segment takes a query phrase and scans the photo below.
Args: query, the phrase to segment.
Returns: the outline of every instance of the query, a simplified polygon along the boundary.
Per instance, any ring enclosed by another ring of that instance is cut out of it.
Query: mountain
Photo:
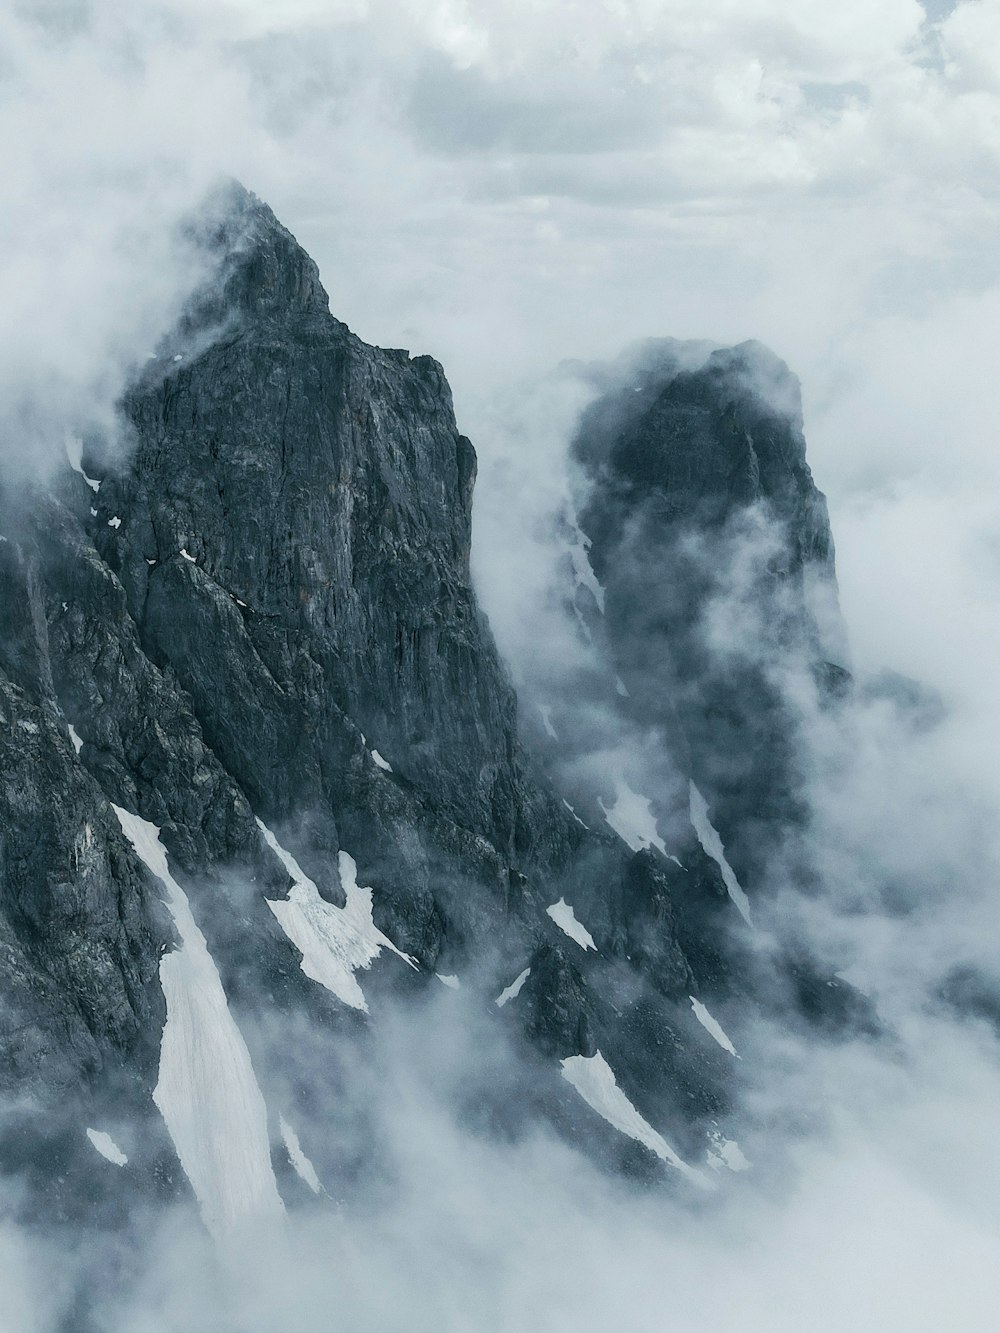
[[[633,714],[659,729],[707,798],[733,868],[748,887],[763,882],[791,831],[809,816],[801,795],[805,784],[791,698],[791,678],[804,677],[821,702],[839,697],[848,685],[845,635],[838,608],[833,543],[825,499],[816,487],[805,457],[800,386],[785,364],[759,343],[716,349],[664,340],[640,344],[604,373],[603,391],[583,416],[573,447],[593,486],[579,520],[606,603],[602,626],[610,657],[626,686]]]
[[[671,778],[647,793],[620,786],[612,804],[562,787],[557,753],[533,740],[475,593],[469,564],[476,451],[458,429],[444,371],[433,358],[368,346],[332,315],[314,263],[259,199],[231,185],[191,225],[216,274],[128,387],[116,429],[68,442],[66,466],[43,480],[7,476],[0,488],[0,998],[0,1168],[21,1183],[26,1215],[111,1226],[151,1200],[195,1201],[217,1235],[245,1217],[360,1188],[379,1169],[373,1124],[345,1124],[345,1083],[366,1060],[381,1013],[454,1001],[487,1025],[507,1054],[469,1072],[468,1102],[481,1123],[515,1135],[538,1118],[610,1168],[696,1190],[741,1160],[725,1129],[739,1098],[739,1037],[754,1012],[791,993],[804,1020],[829,1028],[863,1019],[854,993],[779,941],[762,947],[749,923],[772,861],[808,821],[781,672],[805,672],[823,705],[834,709],[850,678],[830,641],[839,637],[830,524],[806,463],[796,382],[765,348],[646,344],[612,367],[590,368],[596,392],[573,447],[589,485],[572,540],[590,547],[586,577],[569,576],[566,590],[600,663],[595,687],[623,726],[646,728]]]

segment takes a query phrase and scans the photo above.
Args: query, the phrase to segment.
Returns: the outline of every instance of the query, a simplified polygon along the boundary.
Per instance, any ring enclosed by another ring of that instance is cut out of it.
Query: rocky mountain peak
[[[623,1143],[654,1179],[688,1168],[647,1116],[698,1155],[736,1095],[739,1075],[712,1009],[745,1012],[759,1001],[745,943],[743,877],[755,891],[768,846],[800,813],[790,732],[759,653],[737,666],[710,653],[698,625],[717,587],[689,553],[692,530],[719,542],[754,503],[771,502],[785,524],[777,559],[760,573],[758,610],[782,606],[787,635],[766,647],[813,657],[806,574],[833,570],[829,526],[806,466],[791,374],[757,344],[723,351],[663,342],[607,375],[607,391],[582,419],[575,449],[592,477],[591,499],[582,517],[607,609],[592,645],[662,752],[660,770],[692,782],[691,809],[678,820],[665,791],[619,788],[615,805],[570,808],[547,761],[524,743],[513,688],[477,600],[469,565],[475,450],[459,429],[444,373],[433,359],[367,345],[332,316],[314,263],[260,200],[232,183],[215,195],[191,226],[217,260],[216,277],[120,403],[124,448],[85,452],[2,529],[7,650],[0,662],[0,991],[16,1021],[0,1030],[0,1082],[35,1206],[86,1212],[97,1163],[82,1126],[113,1122],[129,1140],[127,1186],[144,1207],[152,1197],[193,1198],[212,1229],[259,1207],[278,1208],[286,1119],[299,1124],[297,1142],[335,1198],[379,1166],[368,1138],[354,1160],[336,1153],[341,1058],[363,1062],[379,1014],[446,984],[508,1043],[507,1074],[471,1069],[472,1095],[498,1124],[523,1121],[527,1104],[573,1139],[582,1121],[595,1158],[620,1165]]]
[[[316,264],[263,201],[236,180],[228,180],[214,190],[188,224],[190,237],[218,266],[218,273],[188,313],[187,322],[197,326],[210,319],[237,318],[250,322],[273,321],[329,316],[329,298],[322,284]]]
[[[782,681],[790,671],[813,677],[823,697],[844,685],[845,637],[838,607],[833,542],[825,500],[806,462],[799,383],[783,361],[759,342],[746,342],[729,349],[659,340],[638,346],[602,374],[607,388],[582,416],[573,446],[590,484],[580,520],[594,568],[604,587],[605,611],[599,630],[628,693],[632,715],[666,734],[717,815],[724,842],[745,881],[762,884],[779,846],[806,817],[796,719],[787,707]]]

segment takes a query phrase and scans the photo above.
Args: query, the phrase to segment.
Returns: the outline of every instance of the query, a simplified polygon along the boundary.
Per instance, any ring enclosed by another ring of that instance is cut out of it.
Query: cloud
[[[593,1333],[611,1327],[682,1333],[720,1333],[735,1325],[752,1333],[831,1333],[846,1326],[892,1333],[950,1326],[985,1333],[993,1327],[998,1280],[994,1263],[998,1186],[992,1124],[978,1113],[999,1091],[997,1061],[977,1038],[923,1025],[925,1051],[915,1070],[859,1049],[807,1050],[786,1036],[770,1038],[751,1054],[761,1058],[756,1097],[761,1128],[752,1147],[756,1175],[690,1212],[660,1195],[603,1176],[568,1148],[538,1131],[513,1142],[479,1134],[456,1118],[456,1094],[469,1071],[469,1044],[484,1040],[481,1026],[455,1012],[459,1001],[442,993],[435,1006],[384,1018],[371,1059],[378,1070],[379,1175],[391,1186],[290,1215],[284,1234],[244,1232],[214,1252],[183,1212],[148,1218],[116,1255],[123,1281],[90,1305],[95,1330],[148,1330],[397,1328],[516,1333],[528,1324],[555,1333]],[[65,1253],[56,1243],[28,1251],[17,1234],[0,1237],[3,1298],[21,1321],[7,1327],[47,1333],[79,1285],[103,1270],[100,1253]],[[777,1128],[794,1143],[793,1176],[767,1160]],[[318,1116],[313,1132],[338,1115],[336,1106]],[[825,1137],[802,1131],[821,1122]]]
[[[802,1049],[787,1033],[760,1033],[745,1143],[759,1170],[724,1205],[696,1217],[609,1183],[549,1139],[498,1145],[459,1128],[453,1100],[421,1081],[439,1066],[415,1031],[386,1035],[387,1099],[381,1106],[398,1187],[390,1206],[345,1204],[334,1218],[298,1217],[275,1259],[254,1242],[224,1281],[187,1216],[159,1218],[137,1240],[136,1283],[107,1317],[109,1328],[217,1327],[236,1310],[244,1327],[395,1327],[416,1309],[431,1327],[721,1329],[990,1329],[995,1321],[996,1051],[983,1029],[932,1013],[936,981],[962,957],[989,967],[995,912],[1000,723],[992,665],[1000,652],[998,397],[993,363],[1000,299],[995,248],[1000,131],[994,6],[975,0],[951,6],[727,0],[723,3],[366,2],[81,4],[18,4],[0,16],[0,125],[6,200],[0,224],[0,425],[5,459],[58,455],[65,430],[112,418],[115,397],[202,272],[174,228],[218,173],[235,174],[265,198],[317,258],[336,311],[368,339],[440,356],[455,386],[459,419],[481,452],[474,565],[482,598],[530,703],[595,670],[575,617],[558,612],[565,516],[575,493],[565,448],[588,389],[543,375],[564,356],[605,357],[645,333],[771,342],[802,377],[811,462],[830,499],[853,655],[864,673],[888,664],[936,686],[951,711],[935,730],[910,733],[883,698],[862,701],[840,735],[809,718],[818,854],[832,886],[828,901],[782,900],[812,942],[876,995],[898,1028],[898,1051]],[[54,1328],[72,1256],[8,1226],[0,1234],[0,1323],[17,1330]],[[608,714],[583,692],[573,719],[583,757],[646,775],[654,765],[647,736],[609,732]],[[768,1162],[791,1141],[795,1177]]]
[[[87,11],[81,6],[76,12],[8,9],[0,20],[4,76],[0,91],[0,116],[6,201],[0,232],[0,283],[4,289],[5,315],[0,356],[0,427],[6,460],[47,461],[61,452],[66,429],[107,422],[130,367],[142,361],[168,326],[200,274],[197,257],[180,242],[175,226],[220,165],[199,148],[214,94],[238,95],[238,81],[205,65],[203,52],[177,61],[170,31],[152,20],[147,28],[114,21],[109,10]]]
[[[119,152],[122,137],[146,137],[146,159],[201,164],[240,175],[270,202],[317,256],[339,313],[369,338],[437,352],[457,383],[460,409],[472,413],[477,390],[569,354],[608,355],[637,334],[669,330],[729,340],[762,335],[808,372],[795,352],[805,340],[821,366],[890,264],[909,258],[905,300],[920,286],[939,291],[944,258],[989,254],[988,225],[997,166],[996,94],[967,88],[958,74],[959,28],[973,6],[962,4],[951,13],[953,57],[939,59],[946,37],[911,0],[880,6],[878,13],[766,2],[712,8],[682,3],[575,6],[393,3],[188,5],[147,5],[126,21],[99,3],[61,43],[84,64],[84,86],[117,87],[122,72],[107,53],[125,42],[150,72],[145,115],[115,117],[116,129],[80,122],[77,135]]]

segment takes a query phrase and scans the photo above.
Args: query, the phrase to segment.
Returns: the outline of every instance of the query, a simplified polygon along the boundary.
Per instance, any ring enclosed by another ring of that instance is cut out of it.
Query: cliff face
[[[604,372],[605,389],[581,421],[573,448],[592,484],[580,524],[590,540],[590,558],[605,589],[603,633],[616,669],[627,685],[632,714],[661,729],[706,798],[736,873],[749,886],[761,886],[789,831],[806,820],[797,721],[787,702],[796,676],[806,678],[821,702],[835,698],[846,682],[843,633],[837,605],[834,551],[826,505],[806,463],[799,384],[783,362],[756,342],[718,350],[666,340],[642,345]]]
[[[136,441],[127,472],[109,479],[98,497],[100,550],[126,587],[130,611],[161,662],[169,662],[195,701],[210,741],[261,810],[274,819],[325,802],[337,775],[323,772],[322,747],[346,714],[403,775],[434,795],[441,811],[487,832],[496,846],[513,847],[518,831],[516,758],[512,746],[514,701],[476,607],[467,571],[475,452],[456,428],[448,385],[433,359],[368,347],[331,316],[313,264],[273,219],[259,211],[230,261],[221,337],[193,361],[170,345],[125,403]],[[266,774],[286,773],[287,789],[276,792]],[[122,527],[105,527],[120,512]]]
[[[607,1074],[641,1123],[660,1125],[685,1153],[701,1159],[736,1086],[731,1044],[706,1023],[704,1000],[736,1020],[752,1001],[752,981],[725,859],[710,828],[685,825],[672,844],[624,842],[595,810],[574,814],[520,743],[514,694],[474,595],[468,568],[475,451],[456,427],[449,388],[436,361],[366,345],[332,316],[314,264],[262,203],[234,187],[199,226],[219,273],[135,380],[122,405],[125,447],[93,437],[51,483],[0,494],[3,624],[0,639],[0,988],[0,1090],[12,1108],[31,1106],[32,1136],[19,1138],[5,1165],[37,1176],[39,1197],[93,1197],[88,1117],[102,1117],[130,1142],[128,1174],[141,1191],[193,1192],[210,1227],[294,1197],[285,1120],[292,1120],[324,1181],[351,1174],[328,1130],[344,1100],[340,1055],[390,1001],[446,979],[504,1031],[533,1082],[532,1102],[602,1158],[672,1172],[672,1159],[607,1115]],[[737,849],[749,846],[749,821],[786,821],[794,811],[794,775],[760,661],[734,680],[707,652],[695,628],[713,587],[703,561],[690,560],[681,534],[697,531],[707,544],[728,541],[733,515],[766,500],[794,538],[755,595],[772,625],[768,651],[818,654],[816,622],[804,611],[808,578],[832,579],[830,531],[804,461],[800,427],[757,393],[763,353],[738,349],[691,375],[656,372],[648,385],[617,387],[585,419],[577,448],[596,480],[587,515],[596,573],[607,585],[607,641],[634,699],[686,752]],[[519,1097],[494,1079],[481,1095],[508,1117]],[[726,767],[737,734],[757,768]],[[668,642],[670,667],[650,668]]]

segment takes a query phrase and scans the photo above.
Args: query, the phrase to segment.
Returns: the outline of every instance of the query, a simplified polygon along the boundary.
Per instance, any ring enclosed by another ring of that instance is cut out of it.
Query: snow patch
[[[511,1000],[517,997],[530,974],[530,968],[525,968],[515,979],[510,985],[506,987],[496,999],[495,1003],[497,1007],[504,1007]]]
[[[282,1115],[279,1119],[280,1133],[291,1164],[296,1172],[315,1195],[321,1193],[321,1184],[315,1168],[303,1150],[296,1132]]]
[[[750,1169],[752,1164],[745,1156],[737,1142],[728,1139],[717,1130],[709,1131],[711,1146],[706,1155],[706,1163],[714,1172],[725,1168],[735,1173],[743,1172]]]
[[[577,920],[573,907],[560,898],[556,903],[549,906],[545,911],[559,928],[585,950],[590,949],[596,951],[596,946],[592,937],[583,925]]]
[[[393,772],[391,765],[384,758],[377,749],[371,749],[370,753],[373,760],[378,767],[384,771],[391,773]]]
[[[82,477],[86,483],[95,493],[100,490],[101,481],[90,478],[85,472],[82,465],[82,442],[78,437],[67,435],[65,441],[66,454],[70,467]]]
[[[323,899],[314,883],[259,818],[257,823],[267,844],[279,859],[294,883],[285,900],[265,900],[286,935],[302,955],[300,966],[307,976],[330,991],[349,1007],[368,1012],[367,1002],[354,974],[357,969],[367,968],[386,947],[417,970],[417,962],[396,947],[374,924],[372,916],[372,888],[357,885],[357,865],[350,855],[341,850],[338,861],[340,877],[346,900],[344,908],[337,907]]]
[[[107,525],[108,526],[116,530],[120,528],[122,521],[120,517],[116,515],[109,519]]]
[[[196,559],[188,552],[186,548],[182,547],[179,553],[184,559],[191,563],[197,563]]]
[[[718,1044],[737,1059],[741,1058],[737,1053],[731,1041],[719,1023],[710,1013],[706,1006],[693,996],[689,996],[695,1016],[699,1022]]]
[[[586,1103],[617,1130],[647,1147],[661,1159],[674,1167],[690,1180],[703,1188],[710,1188],[709,1183],[702,1173],[688,1166],[653,1127],[642,1117],[618,1085],[614,1073],[598,1050],[593,1057],[575,1056],[561,1060],[562,1075],[576,1090]]]
[[[72,724],[68,724],[68,731],[71,742],[77,755],[79,755],[83,745],[83,741],[79,736]]]
[[[447,987],[457,991],[460,987],[460,982],[458,977],[450,974],[443,974],[435,973],[436,977],[440,981]]]
[[[691,822],[702,848],[718,864],[728,894],[748,925],[752,925],[749,900],[726,858],[721,838],[709,820],[707,803],[692,780],[689,784],[690,814]]]
[[[128,1158],[117,1145],[108,1133],[87,1127],[86,1134],[90,1142],[100,1155],[113,1164],[120,1167],[127,1165]]]
[[[166,954],[160,962],[160,979],[168,1013],[162,1037],[158,1081],[152,1097],[164,1120],[209,1230],[218,1235],[243,1218],[280,1215],[284,1212],[271,1164],[266,1108],[243,1037],[230,1012],[219,974],[183,889],[172,876],[157,826],[113,805],[122,829],[142,861],[167,890],[166,902],[180,938],[180,947]]]
[[[591,543],[575,522],[572,529],[575,540],[569,545],[569,554],[576,587],[585,586],[592,595],[601,613],[605,611],[605,591],[599,582],[590,563],[588,553]]]
[[[542,719],[544,728],[547,734],[553,739],[558,741],[559,737],[551,721],[551,716],[552,710],[551,706],[539,704],[537,706]]]
[[[567,801],[564,797],[562,803],[571,814],[578,824],[579,824],[586,829],[590,829],[577,814],[573,806]]]
[[[616,797],[613,805],[609,808],[599,796],[598,801],[607,823],[633,851],[645,850],[651,846],[655,847],[668,859],[683,868],[677,857],[666,852],[665,844],[657,831],[656,821],[650,800],[634,792],[621,775],[615,777]]]

